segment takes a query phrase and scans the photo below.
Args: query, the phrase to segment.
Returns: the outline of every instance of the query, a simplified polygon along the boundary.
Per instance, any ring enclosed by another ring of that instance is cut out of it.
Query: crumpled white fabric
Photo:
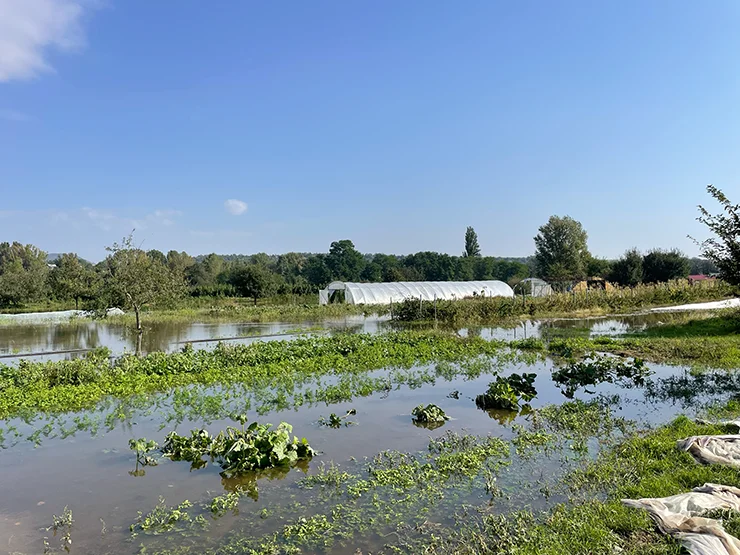
[[[698,461],[705,464],[713,463],[740,468],[740,435],[704,435],[702,436],[694,436],[681,440],[677,442],[678,448],[688,452]]]
[[[677,538],[692,555],[740,555],[740,540],[728,534],[718,520],[701,517],[701,514],[714,509],[727,509],[740,510],[740,489],[729,486],[713,484],[705,484],[689,492],[664,498],[648,498],[636,500],[621,500],[627,506],[646,510],[662,532]]]

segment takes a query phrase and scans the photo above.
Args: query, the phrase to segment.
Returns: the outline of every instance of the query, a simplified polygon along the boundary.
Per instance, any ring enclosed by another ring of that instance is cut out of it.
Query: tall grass
[[[684,279],[663,284],[641,285],[631,288],[618,288],[553,294],[547,297],[486,298],[482,297],[470,298],[454,301],[421,302],[411,299],[399,304],[394,311],[394,319],[401,321],[435,320],[451,323],[488,323],[525,316],[531,317],[580,316],[632,312],[648,308],[727,299],[738,291],[724,282],[708,282],[691,285]]]

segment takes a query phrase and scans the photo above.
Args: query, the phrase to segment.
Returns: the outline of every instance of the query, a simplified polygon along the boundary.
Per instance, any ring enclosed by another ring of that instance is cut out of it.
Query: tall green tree
[[[587,277],[587,267],[590,256],[587,245],[587,234],[581,223],[568,216],[562,217],[552,216],[547,223],[539,228],[539,233],[534,239],[536,247],[535,258],[536,269],[541,278],[552,281],[579,280]]]
[[[463,257],[481,257],[481,252],[477,235],[473,227],[468,226],[466,230],[465,237],[465,249],[463,253]]]
[[[254,301],[254,305],[257,306],[258,299],[262,298],[275,294],[278,285],[274,275],[266,267],[257,264],[240,264],[232,269],[231,274],[230,281],[240,295],[246,297],[251,297]]]
[[[334,280],[349,281],[360,281],[365,264],[365,260],[362,254],[356,250],[352,241],[346,239],[331,243],[328,256],[326,258],[326,263]]]
[[[715,264],[722,279],[734,285],[740,285],[740,205],[732,204],[722,191],[713,185],[708,185],[707,190],[711,197],[720,204],[721,212],[717,214],[713,214],[703,207],[699,206],[700,216],[696,219],[708,227],[714,236],[702,242],[697,242],[702,252],[703,257]]]
[[[643,278],[643,256],[635,247],[628,250],[617,260],[613,264],[609,276],[609,280],[622,286],[634,287],[642,282]]]
[[[135,314],[137,331],[142,332],[141,321],[141,310],[148,305],[169,303],[182,296],[185,290],[185,285],[182,277],[175,274],[156,257],[149,256],[146,252],[135,246],[132,233],[120,242],[105,248],[110,253],[105,262],[104,284],[105,298],[108,302],[119,303],[125,308],[132,309]]]
[[[49,280],[52,292],[58,299],[74,299],[75,307],[79,309],[79,300],[85,298],[90,299],[96,295],[99,284],[99,278],[92,265],[83,261],[75,253],[64,253],[55,262],[55,267],[50,271]]]
[[[320,254],[308,258],[302,270],[302,274],[313,287],[317,289],[323,288],[332,281],[332,273],[326,261],[328,255]]]
[[[665,251],[659,249],[655,249],[647,253],[643,259],[643,281],[647,283],[653,283],[666,282],[675,279],[685,278],[689,275],[690,265],[689,259],[676,249]]]
[[[47,254],[31,244],[23,245],[17,242],[9,243],[0,243],[0,305],[17,305],[38,300],[45,296],[48,272]]]

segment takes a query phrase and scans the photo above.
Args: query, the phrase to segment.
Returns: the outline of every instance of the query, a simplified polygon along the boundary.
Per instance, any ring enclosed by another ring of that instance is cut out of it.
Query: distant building
[[[703,274],[696,274],[694,275],[690,275],[689,274],[688,279],[691,284],[699,282],[707,281],[716,280],[716,277]]]

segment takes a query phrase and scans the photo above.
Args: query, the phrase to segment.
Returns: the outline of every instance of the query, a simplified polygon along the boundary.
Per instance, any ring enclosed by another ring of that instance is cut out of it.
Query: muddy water
[[[174,428],[183,433],[200,426],[216,432],[234,423],[228,420],[195,419],[166,423],[171,410],[168,396],[155,396],[130,408],[126,418],[114,422],[110,431],[103,426],[94,434],[82,430],[66,438],[37,436],[37,445],[26,438],[46,424],[42,419],[30,424],[19,421],[0,423],[5,428],[6,446],[0,453],[0,553],[42,553],[44,536],[57,548],[59,540],[43,529],[68,505],[74,514],[72,553],[137,553],[140,547],[160,540],[139,535],[132,540],[128,528],[136,519],[138,511],[149,512],[163,496],[170,506],[187,499],[195,503],[206,502],[235,485],[221,479],[217,466],[191,471],[188,463],[163,460],[158,467],[146,467],[144,475],[134,476],[135,458],[128,448],[129,439],[143,437],[162,443],[165,435]],[[435,384],[414,388],[404,387],[348,402],[272,412],[261,416],[250,410],[249,419],[276,424],[283,420],[293,424],[296,435],[305,436],[321,454],[310,462],[307,472],[315,472],[319,464],[333,462],[349,472],[359,470],[364,460],[390,448],[412,453],[426,450],[429,437],[438,437],[450,430],[511,439],[513,424],[526,424],[528,416],[502,412],[489,413],[476,408],[473,398],[486,390],[492,376],[484,374],[474,379],[437,380]],[[279,518],[258,518],[262,508],[275,512],[293,502],[308,502],[317,492],[298,488],[295,481],[305,474],[296,468],[280,477],[258,479],[256,500],[244,496],[240,503],[239,516],[227,514],[196,537],[171,536],[168,547],[216,540],[236,529],[257,535],[274,531],[286,523]],[[587,401],[601,395],[619,395],[620,415],[646,423],[665,422],[678,411],[691,413],[696,405],[681,404],[675,397],[647,395],[644,389],[601,385],[591,393],[579,392],[576,397]],[[567,400],[550,378],[552,363],[544,362],[532,366],[512,365],[505,372],[536,372],[538,396],[531,404],[536,407]],[[410,410],[420,403],[436,403],[452,418],[438,430],[428,430],[412,425]],[[499,486],[516,490],[515,484],[523,479],[530,482],[536,473],[557,473],[559,462],[552,461],[515,467],[501,478]],[[352,407],[357,411],[354,426],[332,429],[320,427],[317,421],[331,412],[342,414]],[[686,375],[685,369],[653,365],[655,389],[671,377]],[[463,500],[481,503],[485,495],[480,491],[464,493]],[[92,411],[75,416],[102,417],[112,410],[109,406],[98,413]],[[218,395],[225,391],[212,387],[203,393]],[[336,548],[335,553],[355,553],[355,549]],[[219,412],[227,415],[231,410],[225,405]],[[454,391],[460,392],[457,399],[448,396]],[[240,399],[234,398],[229,402],[236,407]],[[16,425],[18,432],[7,431]]]

